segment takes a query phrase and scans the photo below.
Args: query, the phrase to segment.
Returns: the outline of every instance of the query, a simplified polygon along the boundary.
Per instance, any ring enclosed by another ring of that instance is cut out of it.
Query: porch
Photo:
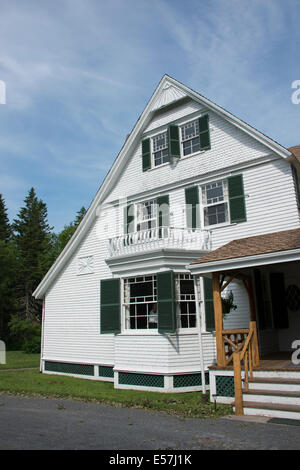
[[[211,400],[234,404],[236,414],[258,414],[277,417],[287,417],[293,419],[300,419],[300,366],[298,365],[300,354],[296,354],[300,344],[300,229],[286,231],[236,240],[195,261],[190,266],[193,276],[201,275],[212,278],[213,299],[217,357],[217,364],[210,366]],[[222,294],[237,280],[246,291],[248,299],[249,327],[224,328]]]

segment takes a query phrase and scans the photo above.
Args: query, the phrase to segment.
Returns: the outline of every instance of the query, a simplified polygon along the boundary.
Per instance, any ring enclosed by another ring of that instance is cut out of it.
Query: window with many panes
[[[156,274],[149,276],[142,276],[129,278],[124,280],[124,296],[125,318],[125,329],[135,330],[142,329],[157,329],[158,325],[157,298],[157,285]],[[176,305],[176,309],[178,322],[177,323],[179,328],[196,328],[196,309],[193,277],[189,274],[177,274],[175,278],[175,296],[174,301]],[[198,293],[199,291],[199,286],[197,283]]]
[[[213,225],[220,224],[227,222],[229,218],[228,211],[228,189],[227,180],[222,180],[211,183],[202,186],[202,202],[204,214],[204,225],[207,226]]]
[[[153,157],[154,165],[154,166],[158,166],[164,163],[169,162],[168,139],[167,132],[166,132],[152,138]]]
[[[181,127],[181,134],[183,151],[183,155],[185,156],[199,151],[200,149],[199,127],[198,120],[193,121],[186,124]]]
[[[176,277],[176,291],[177,311],[177,315],[180,328],[192,328],[196,327],[196,308],[194,286],[194,282],[192,276],[189,274],[178,274]]]
[[[156,200],[150,200],[140,203],[138,203],[136,208],[137,214],[136,212],[137,225],[136,230],[139,231],[151,229],[156,227],[157,223],[157,204]]]
[[[125,329],[146,329],[157,328],[157,304],[156,275],[151,276],[142,276],[125,279],[124,284],[125,323]]]

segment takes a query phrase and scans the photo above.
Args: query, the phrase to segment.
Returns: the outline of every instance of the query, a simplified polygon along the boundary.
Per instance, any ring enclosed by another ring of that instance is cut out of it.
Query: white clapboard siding
[[[296,203],[295,190],[289,163],[274,155],[269,158],[274,161],[268,161],[270,150],[213,112],[209,112],[211,134],[211,150],[201,152],[193,156],[180,159],[175,165],[166,164],[146,172],[142,172],[141,141],[137,143],[135,151],[127,157],[128,161],[119,180],[114,186],[104,202],[113,204],[100,206],[94,223],[69,262],[64,266],[47,293],[45,301],[44,337],[43,359],[59,361],[114,365],[117,370],[137,372],[177,373],[199,371],[201,366],[198,335],[194,334],[163,335],[155,334],[130,334],[112,335],[100,334],[100,280],[113,276],[105,260],[109,257],[108,238],[124,234],[123,213],[124,203],[116,204],[123,198],[139,199],[157,197],[165,185],[172,184],[172,189],[167,190],[170,202],[170,225],[176,227],[186,227],[185,194],[185,185],[202,184],[220,178],[217,172],[221,171],[224,179],[233,174],[243,173],[246,198],[247,222],[212,228],[212,249],[216,248],[234,239],[299,227],[299,214]],[[169,122],[175,122],[179,124],[204,112],[204,108],[192,101],[156,112],[141,137],[154,135],[157,129],[164,130]],[[247,327],[249,319],[248,299],[244,287],[238,282],[233,282],[228,289],[234,292],[234,301],[239,308],[224,319],[224,329]],[[272,352],[278,344],[287,345],[291,338],[283,332],[279,338],[271,331],[262,332],[264,352]],[[203,344],[205,368],[216,362],[215,336],[209,332],[203,335]],[[93,256],[93,273],[77,275],[78,257]],[[291,318],[291,323],[299,328],[299,321]],[[262,157],[266,157],[266,162],[255,163]]]
[[[171,373],[190,372],[195,372],[201,370],[201,355],[199,343],[199,339],[197,334],[182,334],[177,337],[169,337],[169,368]],[[207,333],[202,335],[204,366],[206,369],[216,361],[215,339],[214,335],[210,333]]]
[[[45,304],[44,337],[44,345],[43,358],[48,359],[85,363],[89,362],[107,364],[114,363],[114,335],[100,335],[100,278],[112,277],[105,261],[108,254],[106,241],[99,239],[97,227],[100,220],[96,220],[90,232],[70,261],[64,268],[47,294]],[[91,255],[94,259],[94,273],[78,275],[77,270],[78,257]]]
[[[106,202],[119,200],[120,196],[127,197],[147,191],[157,189],[167,184],[209,173],[225,168],[255,160],[259,158],[270,154],[270,150],[243,132],[214,113],[209,111],[211,147],[211,150],[202,152],[193,157],[182,157],[174,167],[168,164],[161,167],[157,167],[142,173],[142,159],[141,144],[140,142],[135,151],[132,155],[128,155],[128,162],[118,182],[107,197]],[[179,116],[186,116],[186,106],[181,106],[180,113],[174,110],[169,114],[169,118],[161,121],[165,124],[179,118]],[[159,120],[155,124],[160,125]],[[152,129],[150,126],[146,131]]]
[[[223,321],[223,325],[224,329],[230,329],[249,328],[250,313],[249,312],[249,301],[247,292],[242,282],[236,281],[232,281],[222,294],[222,295],[226,296],[231,290],[234,297],[233,303],[237,306],[236,310],[231,310],[229,314],[225,315]]]

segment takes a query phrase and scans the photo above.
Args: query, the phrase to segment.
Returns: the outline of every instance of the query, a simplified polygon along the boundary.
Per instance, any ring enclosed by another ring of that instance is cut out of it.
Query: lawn
[[[26,368],[39,367],[40,363],[40,354],[28,354],[21,351],[6,351],[6,364],[0,364],[0,371],[3,369],[11,369]]]
[[[225,405],[217,405],[216,411],[212,403],[201,403],[201,393],[197,392],[183,393],[167,393],[151,392],[128,390],[116,390],[112,383],[57,375],[42,374],[37,370],[17,370],[15,371],[6,371],[0,372],[0,393],[10,393],[25,396],[40,396],[61,399],[70,399],[104,404],[119,407],[132,407],[165,412],[179,416],[204,418],[209,417],[217,417],[232,413],[232,407]]]

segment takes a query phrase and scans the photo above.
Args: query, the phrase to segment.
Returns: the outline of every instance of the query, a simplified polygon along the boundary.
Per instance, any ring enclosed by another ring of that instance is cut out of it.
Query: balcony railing
[[[141,252],[145,252],[157,249],[162,249],[169,248],[185,250],[197,250],[202,251],[211,250],[211,232],[207,230],[181,228],[167,227],[159,227],[130,233],[109,239],[109,251],[111,257],[129,254],[136,254]]]

